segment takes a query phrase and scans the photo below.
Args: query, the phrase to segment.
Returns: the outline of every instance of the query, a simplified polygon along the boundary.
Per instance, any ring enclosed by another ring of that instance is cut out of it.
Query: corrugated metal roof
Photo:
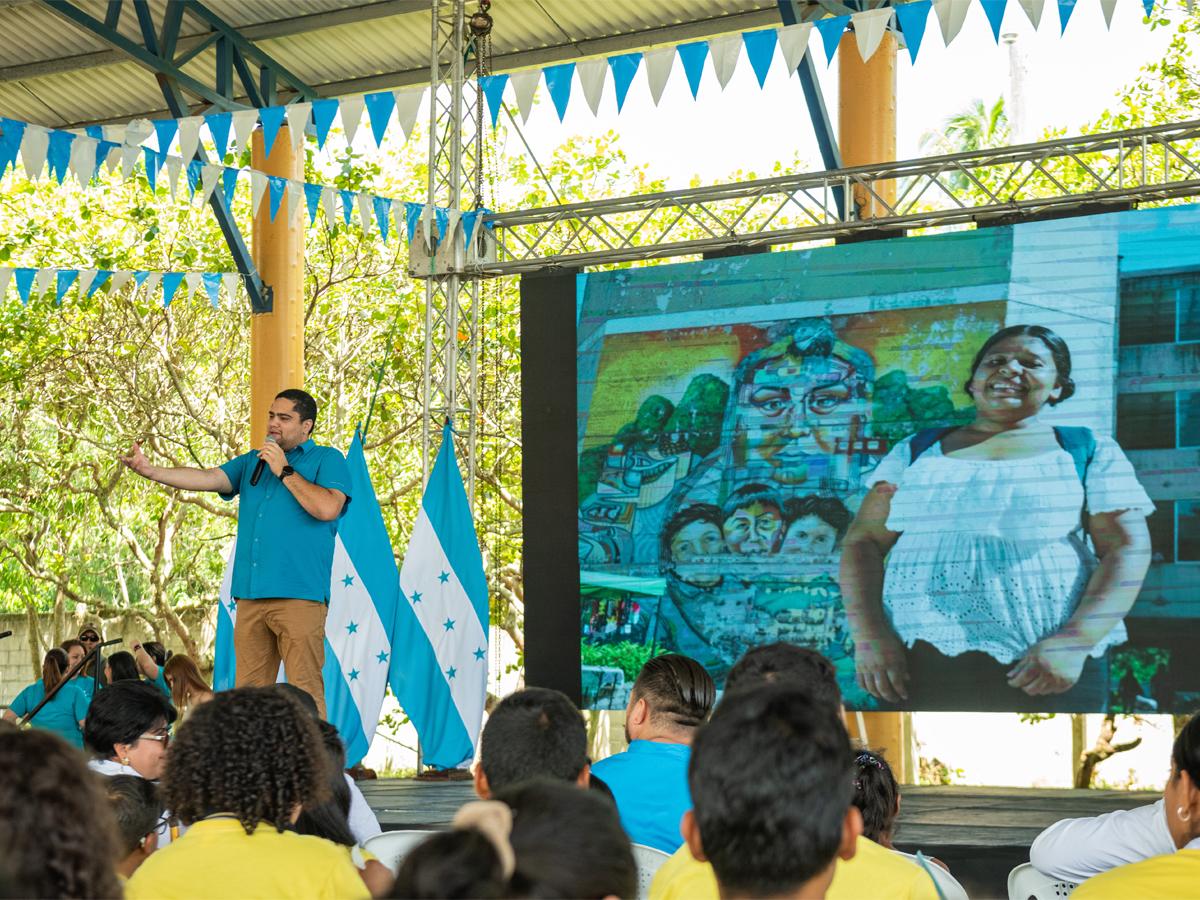
[[[417,0],[209,0],[206,6],[322,96],[380,90],[428,81],[431,4]],[[0,2],[0,32],[13,38],[0,45],[0,114],[55,127],[74,127],[85,124],[170,115],[151,70],[39,2]],[[490,11],[495,21],[492,44],[496,72],[781,24],[775,0],[606,0],[584,4],[574,0],[495,0]],[[188,12],[180,32],[179,55],[198,44],[211,31],[207,22]],[[181,71],[211,86],[216,52],[210,47],[186,62]],[[140,44],[140,30],[130,1],[119,20],[119,33]],[[74,6],[101,20],[108,4],[102,0],[73,0]],[[148,0],[154,22],[161,23],[167,0]]]

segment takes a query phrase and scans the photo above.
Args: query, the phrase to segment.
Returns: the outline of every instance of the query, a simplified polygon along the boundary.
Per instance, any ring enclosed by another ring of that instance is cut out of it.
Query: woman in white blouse
[[[1017,325],[994,333],[976,355],[966,390],[977,408],[973,423],[920,439],[916,450],[911,437],[897,444],[867,480],[869,491],[844,541],[840,580],[855,646],[856,676],[861,687],[879,699],[916,708],[1093,711],[1105,710],[1108,694],[1106,649],[1126,640],[1123,619],[1135,601],[1149,563],[1150,547],[1145,518],[1154,508],[1116,442],[1081,429],[1055,429],[1040,420],[1041,412],[1074,394],[1069,347],[1057,334],[1041,326]]]

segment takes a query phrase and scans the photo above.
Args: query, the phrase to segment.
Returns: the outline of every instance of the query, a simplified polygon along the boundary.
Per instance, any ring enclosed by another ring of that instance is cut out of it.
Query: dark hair
[[[296,806],[322,802],[328,795],[328,772],[330,765],[317,724],[292,701],[271,686],[218,692],[212,700],[197,707],[179,729],[168,756],[164,781],[166,805],[187,825],[217,812],[235,815],[248,835],[262,822],[270,823],[277,831],[284,831]]]
[[[716,700],[716,688],[712,678],[700,663],[684,655],[669,653],[652,658],[643,666],[632,688],[631,699],[646,699],[651,719],[676,728],[694,729],[706,720]]]
[[[317,723],[330,766],[328,777],[329,797],[322,802],[304,805],[294,827],[295,832],[320,837],[343,846],[354,847],[357,843],[349,824],[351,796],[344,774],[346,758],[345,748],[336,727],[324,720]]]
[[[475,828],[461,828],[434,834],[415,847],[404,859],[398,871],[390,896],[410,900],[456,900],[470,898],[488,899],[506,897],[507,887],[500,858],[491,841]]]
[[[680,530],[693,523],[702,521],[712,524],[720,531],[724,517],[721,509],[715,505],[706,503],[695,503],[678,510],[668,521],[661,533],[660,546],[660,557],[662,561],[668,563],[672,561],[671,548],[671,541]]]
[[[800,687],[840,714],[842,698],[835,667],[826,657],[816,651],[785,642],[777,642],[752,648],[736,662],[727,675],[725,689],[727,694],[775,683]]]
[[[1172,750],[1172,765],[1178,778],[1179,773],[1187,772],[1194,785],[1200,786],[1200,714],[1196,714],[1183,726],[1174,742]]]
[[[54,733],[40,729],[4,728],[0,730],[0,855],[12,896],[68,898],[118,897],[122,895],[113,864],[117,858],[116,827],[101,788],[101,777],[88,770],[83,756]]]
[[[116,682],[97,693],[91,703],[85,721],[83,736],[86,745],[103,757],[108,758],[114,756],[116,743],[132,744],[159,720],[165,720],[168,725],[176,719],[176,711],[158,688],[139,680]]]
[[[312,421],[313,427],[310,431],[314,430],[318,411],[317,403],[311,395],[302,389],[292,388],[283,390],[276,395],[275,399],[286,399],[292,403],[301,423],[305,421]]]
[[[783,503],[784,518],[788,527],[799,519],[810,515],[815,516],[835,530],[838,540],[845,536],[852,518],[851,514],[843,502],[837,498],[815,495],[808,495],[797,498],[790,498]]]
[[[68,667],[68,660],[66,652],[59,648],[51,648],[46,654],[43,661],[41,673],[41,679],[46,695],[60,682]]]
[[[307,692],[293,684],[286,682],[280,682],[270,687],[279,692],[293,702],[299,705],[305,713],[315,720],[320,721],[320,714],[315,699]]]
[[[140,680],[140,673],[133,655],[127,651],[118,651],[109,656],[106,661],[111,673],[110,684],[128,680]]]
[[[1045,326],[1035,325],[1013,325],[997,331],[986,340],[973,359],[968,378],[964,385],[965,392],[971,397],[971,382],[983,359],[994,345],[1010,337],[1027,336],[1041,340],[1050,352],[1057,371],[1057,384],[1062,388],[1059,398],[1051,398],[1047,401],[1049,405],[1053,406],[1069,398],[1075,393],[1076,385],[1070,375],[1072,364],[1069,348],[1065,341],[1053,331]]]
[[[777,493],[769,487],[760,483],[749,483],[741,486],[732,492],[722,506],[722,516],[725,521],[738,510],[747,507],[756,502],[761,504],[774,506],[780,513],[781,519],[783,514],[783,505]]]
[[[869,750],[861,750],[854,753],[854,763],[855,767],[853,804],[861,811],[863,820],[863,836],[886,847],[890,847],[895,823],[898,813],[899,788],[893,773],[882,753]]]
[[[735,892],[757,896],[771,896],[794,891],[832,864],[841,842],[844,820],[853,795],[849,738],[836,711],[801,689],[788,684],[764,686],[740,695],[737,703],[722,703],[695,738],[689,765],[689,784],[702,845],[723,892]]]
[[[512,845],[516,860],[516,868],[508,888],[508,896],[535,898],[570,897],[574,898],[635,897],[637,888],[637,870],[629,840],[621,826],[615,806],[595,793],[547,779],[537,779],[502,790],[495,797],[513,810]]]
[[[161,642],[155,641],[150,641],[142,643],[142,647],[160,668],[164,666],[167,660],[171,658],[172,654]]]
[[[156,829],[163,812],[163,806],[154,783],[137,776],[118,774],[105,779],[106,798],[114,813],[121,842],[121,857],[127,856],[141,846],[145,837]]]
[[[499,703],[488,718],[480,739],[480,765],[492,791],[535,777],[544,776],[565,781],[574,781],[587,765],[587,737],[582,715],[566,695],[554,690],[534,687],[513,693]]]

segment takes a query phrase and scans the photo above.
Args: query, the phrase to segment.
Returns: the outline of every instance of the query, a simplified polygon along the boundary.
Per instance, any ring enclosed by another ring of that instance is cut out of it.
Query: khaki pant
[[[326,715],[322,670],[324,659],[325,623],[328,607],[323,603],[302,599],[238,599],[234,636],[237,687],[266,686],[276,683],[280,662],[284,665],[287,681],[313,696],[322,720]]]

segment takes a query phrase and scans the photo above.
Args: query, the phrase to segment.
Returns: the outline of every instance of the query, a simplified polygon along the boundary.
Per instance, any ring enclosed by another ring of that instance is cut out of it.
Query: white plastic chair
[[[892,851],[911,860],[929,874],[934,882],[939,896],[943,900],[969,900],[966,891],[953,875],[926,857],[897,851]]]
[[[371,853],[396,875],[404,858],[419,844],[437,832],[430,830],[397,830],[395,831],[385,831],[367,840],[362,849]]]
[[[638,900],[646,900],[649,895],[651,882],[659,868],[669,859],[670,855],[660,850],[644,845],[635,843],[631,845],[637,867],[638,877]]]
[[[1068,897],[1077,885],[1074,883],[1058,881],[1043,874],[1027,862],[1014,868],[1009,874],[1007,883],[1009,900],[1054,900]]]

